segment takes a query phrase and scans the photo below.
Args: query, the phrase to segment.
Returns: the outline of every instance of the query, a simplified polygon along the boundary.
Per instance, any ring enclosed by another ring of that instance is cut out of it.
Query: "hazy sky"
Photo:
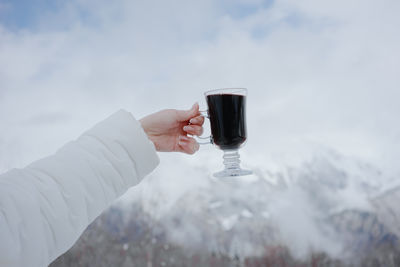
[[[214,88],[238,86],[249,88],[248,113],[250,139],[244,151],[254,150],[265,156],[275,146],[288,153],[292,146],[284,147],[278,142],[281,138],[284,146],[289,139],[316,142],[352,155],[375,159],[387,154],[399,140],[399,129],[397,122],[399,91],[400,38],[398,31],[400,24],[398,1],[335,1],[330,3],[318,1],[262,1],[258,0],[212,1],[102,1],[80,0],[69,1],[23,0],[18,1],[0,0],[0,155],[2,159],[0,169],[4,170],[14,166],[22,166],[39,157],[53,152],[61,145],[119,108],[126,108],[139,117],[162,108],[187,108],[197,100],[204,108],[203,91]]]
[[[400,112],[400,34],[400,2],[396,0],[369,1],[355,0],[320,1],[314,0],[291,1],[233,0],[114,1],[74,0],[69,1],[29,0],[0,0],[0,171],[23,166],[41,157],[53,153],[63,144],[77,137],[85,130],[122,107],[129,110],[138,118],[163,108],[189,108],[196,100],[205,109],[203,91],[224,87],[247,87],[249,91],[247,111],[249,138],[247,144],[241,151],[242,162],[258,174],[271,174],[289,166],[300,166],[322,151],[332,151],[345,157],[377,168],[382,175],[377,179],[373,171],[369,176],[354,174],[371,183],[383,183],[400,174],[397,160],[400,155],[400,130],[398,119]],[[221,152],[209,145],[203,148],[195,155],[190,157],[180,154],[161,154],[161,165],[152,176],[154,183],[145,184],[141,192],[145,195],[153,195],[156,187],[167,197],[163,207],[169,207],[186,191],[203,184],[206,176],[222,166]],[[289,239],[297,240],[299,247],[307,248],[301,242],[309,232],[299,233],[286,215],[299,210],[297,206],[290,206],[294,195],[290,191],[279,196],[278,204],[284,202],[288,210],[283,210],[280,220],[286,227]],[[364,195],[357,193],[357,187],[348,186],[351,190],[332,196],[329,188],[324,190],[335,203],[331,208],[350,203],[363,205]],[[344,170],[352,180],[352,168],[344,163],[338,170]],[[171,170],[170,165],[178,162],[180,167]],[[314,224],[310,222],[306,228],[313,232]],[[305,201],[304,208],[313,207]]]

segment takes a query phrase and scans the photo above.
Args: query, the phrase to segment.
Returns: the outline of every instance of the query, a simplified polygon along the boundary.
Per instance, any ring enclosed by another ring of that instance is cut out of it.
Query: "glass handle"
[[[199,145],[202,145],[213,144],[212,139],[212,137],[210,136],[206,137],[194,137]],[[200,141],[196,139],[208,139],[208,141]]]
[[[208,110],[200,110],[199,113],[204,117],[209,119],[209,117]]]
[[[203,136],[194,136],[194,137],[199,145],[202,145],[213,144],[213,140],[212,135],[208,135],[210,136],[201,137]],[[209,119],[209,117],[208,110],[202,110],[198,112],[204,117],[208,119]],[[207,141],[200,141],[202,140],[209,140]]]

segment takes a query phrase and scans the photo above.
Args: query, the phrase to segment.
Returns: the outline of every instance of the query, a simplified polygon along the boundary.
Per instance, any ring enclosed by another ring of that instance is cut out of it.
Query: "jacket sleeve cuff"
[[[132,114],[124,110],[120,110],[102,122],[96,125],[82,136],[95,136],[103,142],[110,150],[116,154],[121,153],[121,148],[127,154],[134,165],[137,174],[136,177],[137,181],[126,181],[129,186],[137,184],[159,164],[159,158],[157,154],[153,143],[149,140],[140,123],[132,115]]]

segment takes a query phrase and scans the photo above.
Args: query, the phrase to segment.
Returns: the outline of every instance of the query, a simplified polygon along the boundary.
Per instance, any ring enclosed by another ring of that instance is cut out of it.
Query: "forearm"
[[[0,176],[0,243],[0,267],[3,260],[15,261],[15,265],[9,266],[45,266],[59,255],[67,250],[78,238],[87,225],[97,217],[110,203],[121,195],[130,187],[136,184],[158,164],[158,159],[152,143],[148,140],[139,123],[128,112],[119,111],[84,134],[77,140],[66,145],[54,155],[38,161],[21,170],[14,170]]]

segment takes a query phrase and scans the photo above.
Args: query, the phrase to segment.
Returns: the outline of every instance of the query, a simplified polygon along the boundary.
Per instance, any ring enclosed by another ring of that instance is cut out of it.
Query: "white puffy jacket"
[[[87,226],[106,208],[129,188],[139,183],[143,177],[149,173],[158,165],[159,161],[153,144],[149,141],[140,124],[130,113],[121,110],[96,125],[76,140],[65,145],[56,154],[37,161],[22,169],[14,169],[0,176],[0,267],[11,267],[27,266],[38,267],[46,266],[72,246]]]

